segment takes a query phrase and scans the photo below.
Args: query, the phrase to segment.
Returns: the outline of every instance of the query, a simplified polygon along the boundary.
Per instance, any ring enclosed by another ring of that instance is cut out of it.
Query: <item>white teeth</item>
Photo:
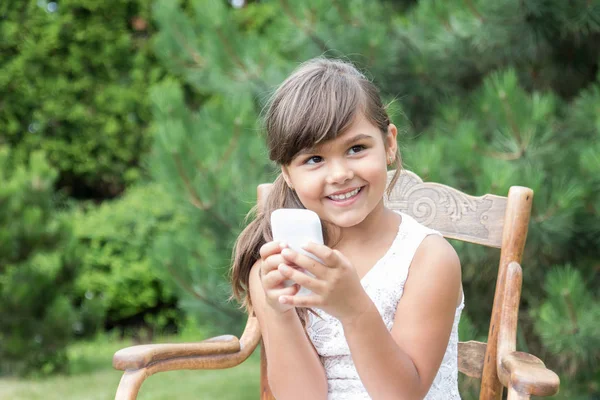
[[[328,196],[330,199],[340,201],[340,200],[344,200],[354,196],[360,191],[360,188],[358,188],[350,192],[348,192],[344,194],[338,195],[334,195]]]

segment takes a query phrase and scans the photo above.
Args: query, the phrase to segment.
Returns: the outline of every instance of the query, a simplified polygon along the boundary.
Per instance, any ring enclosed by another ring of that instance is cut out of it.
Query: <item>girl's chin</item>
[[[332,213],[329,213],[325,216],[321,218],[323,220],[336,226],[340,228],[350,228],[359,224],[365,219],[367,215],[361,210],[353,210],[342,215],[332,215]]]

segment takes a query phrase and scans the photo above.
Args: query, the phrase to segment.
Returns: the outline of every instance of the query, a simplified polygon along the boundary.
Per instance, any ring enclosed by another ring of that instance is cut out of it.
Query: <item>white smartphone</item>
[[[314,259],[317,261],[322,262],[319,258],[310,253],[301,248],[309,242],[313,242],[319,244],[324,244],[323,239],[321,223],[320,219],[316,213],[310,210],[304,209],[277,209],[271,213],[271,224],[273,240],[287,243],[291,249]],[[308,289],[302,287],[296,296],[306,296],[312,292]],[[287,288],[295,282],[288,280],[283,283]],[[314,277],[314,275],[308,271],[302,270],[308,275]]]

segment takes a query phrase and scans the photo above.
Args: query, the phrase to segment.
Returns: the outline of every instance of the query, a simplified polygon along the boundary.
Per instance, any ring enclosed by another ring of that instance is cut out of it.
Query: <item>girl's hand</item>
[[[337,250],[333,250],[326,246],[314,243],[310,243],[303,248],[323,261],[322,263],[288,248],[282,249],[281,254],[286,263],[277,267],[284,279],[290,279],[313,292],[306,296],[281,295],[280,303],[298,307],[318,307],[343,322],[351,320],[368,310],[372,303],[362,286],[356,270],[345,256]],[[315,279],[295,269],[288,266],[293,265],[315,274]]]
[[[266,297],[267,304],[275,311],[282,313],[294,308],[294,305],[283,304],[279,302],[280,296],[293,296],[300,290],[300,286],[296,284],[286,288],[283,282],[288,279],[277,269],[281,265],[285,265],[293,270],[294,263],[286,263],[280,252],[288,246],[284,243],[276,242],[271,241],[263,245],[260,250],[261,262],[259,274]]]

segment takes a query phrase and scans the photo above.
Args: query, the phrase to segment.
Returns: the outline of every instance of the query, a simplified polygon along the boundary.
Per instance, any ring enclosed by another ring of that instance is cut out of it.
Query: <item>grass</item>
[[[112,368],[112,356],[118,349],[131,345],[131,343],[118,341],[109,336],[102,336],[93,341],[76,343],[69,350],[71,374],[40,378],[21,379],[15,378],[0,378],[0,400],[75,400],[113,400],[122,373]],[[204,400],[220,399],[233,400],[257,399],[259,395],[259,356],[258,351],[239,366],[225,370],[195,371],[176,371],[160,373],[147,379],[140,390],[139,400],[185,399]],[[181,337],[161,339],[161,342],[170,342],[183,341]]]

